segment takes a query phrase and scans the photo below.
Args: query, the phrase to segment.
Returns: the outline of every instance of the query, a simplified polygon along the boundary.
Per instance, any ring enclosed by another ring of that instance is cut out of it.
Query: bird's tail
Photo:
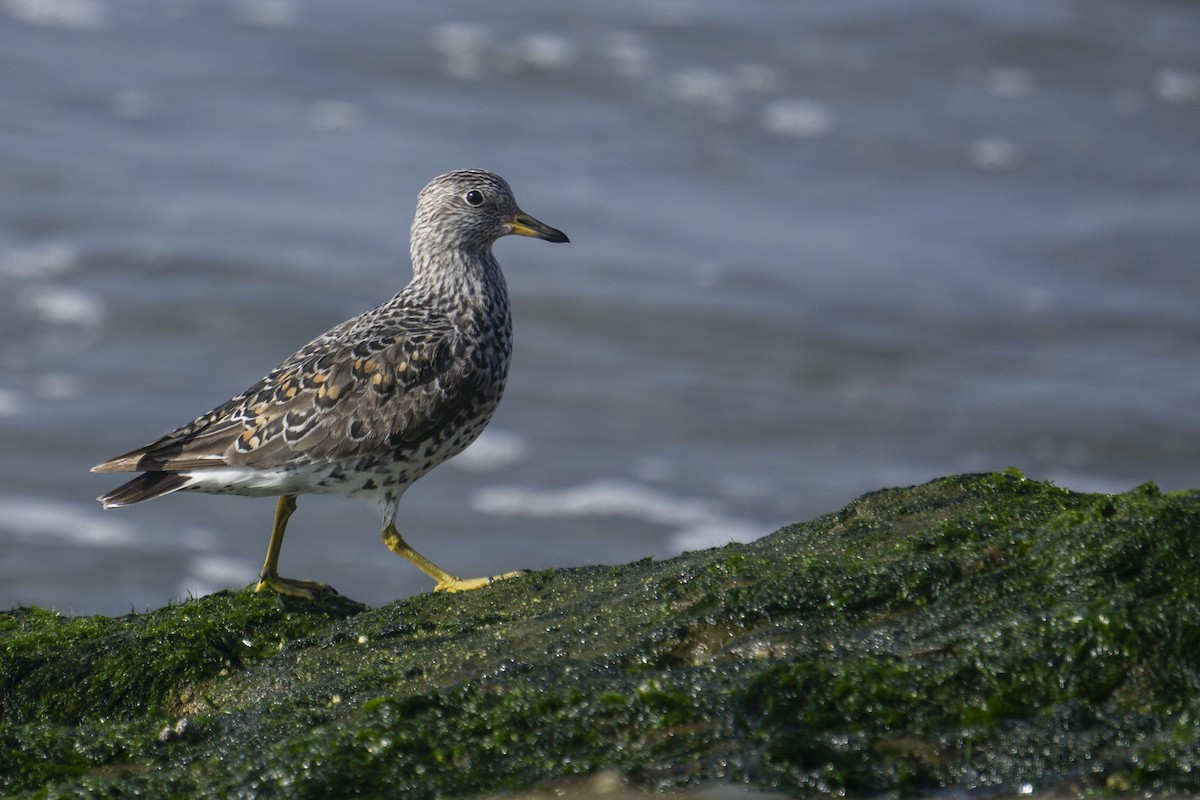
[[[148,471],[97,498],[106,509],[123,507],[171,493],[183,488],[188,482],[187,476],[179,473],[156,471]]]

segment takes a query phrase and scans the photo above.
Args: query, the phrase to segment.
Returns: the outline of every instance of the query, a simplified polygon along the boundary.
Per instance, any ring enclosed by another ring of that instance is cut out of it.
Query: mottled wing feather
[[[393,308],[387,319],[375,319],[372,312],[344,323],[307,345],[244,393],[151,444],[99,465],[97,471],[159,470],[173,472],[234,465],[258,468],[386,454],[426,440],[468,406],[481,389],[481,375],[461,335],[444,320],[432,318],[418,309]]]
[[[461,337],[447,330],[423,335],[417,339],[389,337],[361,343],[321,357],[326,363],[322,367],[305,373],[306,380],[294,396],[247,405],[254,415],[247,420],[226,456],[227,463],[253,467],[274,466],[300,460],[330,461],[393,452],[429,438],[467,406],[477,391],[474,366],[463,356]]]
[[[232,431],[240,430],[241,424],[227,416],[232,410],[236,409],[243,398],[240,396],[149,444],[108,460],[92,468],[92,472],[128,472],[145,470],[152,471],[167,469],[178,471],[224,465],[221,455]]]

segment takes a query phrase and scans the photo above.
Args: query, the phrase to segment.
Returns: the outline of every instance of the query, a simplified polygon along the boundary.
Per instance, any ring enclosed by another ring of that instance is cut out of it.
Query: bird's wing
[[[485,376],[472,358],[464,340],[447,321],[416,311],[394,313],[382,322],[368,315],[351,320],[310,343],[241,395],[146,446],[100,464],[93,471],[184,471],[233,465],[260,468],[392,452],[426,440],[469,405],[485,387]]]

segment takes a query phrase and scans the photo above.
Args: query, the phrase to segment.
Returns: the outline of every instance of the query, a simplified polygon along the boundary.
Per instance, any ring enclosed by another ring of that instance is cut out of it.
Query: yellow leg
[[[513,571],[490,577],[462,579],[437,566],[410,546],[401,536],[393,523],[382,531],[381,537],[385,545],[394,553],[404,558],[436,581],[435,591],[455,592],[471,590],[483,587],[500,580],[504,580],[526,574],[526,571]]]
[[[317,598],[321,593],[333,591],[331,587],[318,582],[283,578],[278,575],[278,561],[287,523],[297,506],[295,495],[284,495],[279,498],[277,506],[266,558],[258,582],[255,587],[256,592],[271,590],[281,594],[312,600]]]

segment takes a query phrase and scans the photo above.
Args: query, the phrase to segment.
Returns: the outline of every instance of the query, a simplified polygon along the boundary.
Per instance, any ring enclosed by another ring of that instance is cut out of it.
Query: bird
[[[335,590],[321,582],[280,577],[278,564],[285,531],[301,493],[324,493],[363,499],[380,511],[383,543],[436,581],[435,591],[464,592],[525,573],[521,571],[465,580],[434,564],[404,541],[395,524],[403,493],[419,478],[465,449],[485,428],[502,398],[511,355],[512,326],[506,282],[491,248],[497,239],[512,234],[565,244],[567,235],[521,211],[506,180],[483,169],[460,169],[435,177],[419,193],[410,235],[411,282],[386,302],[338,325],[306,344],[239,395],[148,444],[93,466],[92,472],[137,472],[141,474],[97,498],[105,509],[120,508],[180,491],[278,498],[265,561],[253,588],[311,600]]]

